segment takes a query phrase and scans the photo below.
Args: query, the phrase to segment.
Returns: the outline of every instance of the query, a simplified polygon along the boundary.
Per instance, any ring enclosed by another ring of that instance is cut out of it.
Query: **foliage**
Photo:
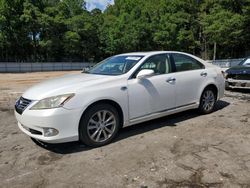
[[[0,0],[0,61],[97,61],[111,55],[119,53],[135,51],[164,50],[176,50],[188,52],[195,54],[204,58],[212,58],[214,44],[217,43],[217,58],[241,57],[249,50],[250,34],[250,0],[145,0],[115,0],[115,5],[109,5],[104,12],[98,9],[90,11],[86,10],[86,4],[84,0]]]

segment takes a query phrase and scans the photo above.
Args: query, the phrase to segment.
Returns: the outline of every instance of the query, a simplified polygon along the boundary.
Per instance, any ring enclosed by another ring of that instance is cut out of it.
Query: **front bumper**
[[[237,80],[229,78],[227,79],[226,80],[226,87],[233,88],[245,88],[249,89],[250,87],[250,80]]]
[[[78,134],[78,127],[82,112],[80,109],[69,110],[64,108],[54,108],[56,109],[36,110],[32,110],[26,109],[21,115],[15,111],[15,115],[18,122],[18,127],[26,134],[31,137],[42,141],[48,143],[61,143],[65,142],[76,141],[79,139]],[[59,133],[54,136],[45,136],[44,128],[52,128],[57,130]]]

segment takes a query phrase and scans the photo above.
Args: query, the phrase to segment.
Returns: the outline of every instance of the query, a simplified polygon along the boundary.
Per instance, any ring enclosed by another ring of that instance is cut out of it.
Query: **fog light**
[[[53,128],[43,128],[44,132],[44,136],[47,137],[54,136],[58,134],[59,133],[58,130],[57,130]]]

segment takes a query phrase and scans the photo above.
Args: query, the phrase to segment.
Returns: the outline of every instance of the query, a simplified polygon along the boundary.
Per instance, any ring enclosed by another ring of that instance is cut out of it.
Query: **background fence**
[[[52,71],[58,71],[77,70],[82,70],[83,68],[87,68],[93,66],[94,64],[95,63],[79,62],[53,62],[35,63],[29,62],[31,63],[26,63],[6,62],[0,62],[0,73],[12,73],[29,72],[33,72]],[[221,67],[222,68],[226,68],[234,66],[240,63],[243,59],[227,59],[223,60],[218,60],[212,61],[210,60],[206,62],[208,62]]]
[[[10,73],[29,72],[33,72],[52,71],[58,71],[77,70],[81,70],[84,68],[90,67],[94,65],[93,63],[81,62],[53,62],[35,63],[29,62],[31,63],[27,63],[7,62],[0,62],[0,73]]]
[[[218,66],[222,68],[227,68],[238,65],[243,59],[244,61],[244,58],[240,58],[242,59],[232,59],[216,60],[211,60],[206,62],[208,62]]]

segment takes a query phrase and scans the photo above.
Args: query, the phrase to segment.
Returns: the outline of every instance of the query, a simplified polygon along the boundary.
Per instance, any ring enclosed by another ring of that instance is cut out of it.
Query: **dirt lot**
[[[116,140],[111,144],[100,148],[92,149],[76,142],[51,146],[39,146],[17,128],[16,121],[13,115],[13,107],[15,98],[21,94],[26,88],[35,83],[48,78],[65,74],[66,72],[52,72],[50,73],[8,74],[0,74],[0,175],[0,187],[142,187],[245,187],[250,187],[250,91],[237,90],[227,91],[224,98],[218,102],[215,112],[208,115],[200,116],[194,110],[151,121],[123,129]],[[76,72],[67,72],[71,74]]]

